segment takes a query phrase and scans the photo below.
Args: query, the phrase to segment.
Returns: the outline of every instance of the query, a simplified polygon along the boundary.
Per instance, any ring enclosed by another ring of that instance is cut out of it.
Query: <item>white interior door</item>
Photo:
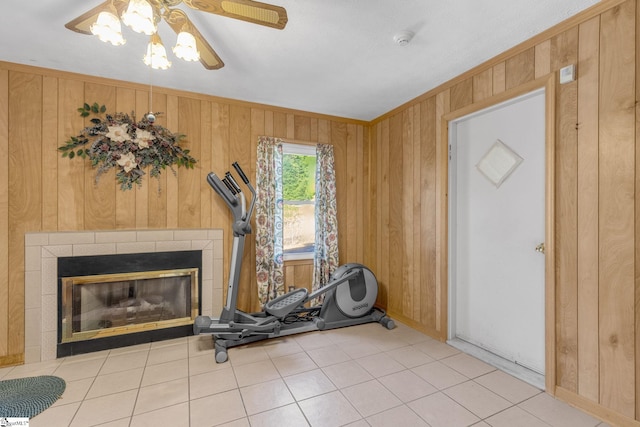
[[[545,351],[545,320],[544,303],[545,257],[535,248],[544,241],[545,231],[545,93],[542,89],[449,123],[451,152],[450,171],[450,338],[459,338],[544,375]],[[495,183],[513,162],[503,147],[508,147],[521,158],[521,162],[498,187]],[[505,145],[494,147],[498,139]],[[479,163],[483,165],[484,175],[478,168]],[[484,158],[493,146],[492,154]]]

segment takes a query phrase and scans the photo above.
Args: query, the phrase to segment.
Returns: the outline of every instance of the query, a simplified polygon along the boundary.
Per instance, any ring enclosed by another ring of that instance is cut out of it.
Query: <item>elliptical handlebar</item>
[[[233,216],[233,230],[235,235],[245,235],[251,233],[251,227],[250,222],[255,206],[256,192],[246,175],[238,163],[234,161],[233,166],[243,182],[253,195],[248,210],[246,207],[246,198],[239,184],[229,171],[226,172],[224,178],[220,179],[214,172],[210,172],[207,177],[207,181],[214,191],[220,195],[230,209]]]
[[[225,174],[225,178],[224,179],[228,181],[230,185],[235,191],[235,193],[239,193],[242,191],[241,190],[238,184],[229,171],[228,170]]]
[[[239,162],[234,162],[232,165],[236,170],[239,175],[245,184],[250,185],[249,179],[246,176],[242,169],[238,163]]]

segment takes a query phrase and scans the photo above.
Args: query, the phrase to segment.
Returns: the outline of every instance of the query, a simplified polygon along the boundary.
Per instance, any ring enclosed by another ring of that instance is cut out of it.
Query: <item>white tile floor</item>
[[[67,380],[67,389],[60,400],[30,421],[31,427],[79,426],[127,427],[152,426],[192,427],[225,426],[352,426],[418,426],[445,427],[468,426],[521,427],[556,426],[602,427],[607,425],[533,387],[447,345],[400,324],[390,332],[376,323],[329,331],[315,332],[259,342],[248,346],[230,349],[228,363],[215,364],[211,336],[200,336],[173,340],[60,359],[53,361],[0,369],[0,379],[40,375],[55,375]]]

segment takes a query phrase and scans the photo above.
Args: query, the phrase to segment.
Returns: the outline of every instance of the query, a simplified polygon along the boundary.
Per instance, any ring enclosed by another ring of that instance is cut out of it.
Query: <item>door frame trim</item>
[[[454,120],[510,100],[541,88],[545,88],[545,286],[545,389],[547,393],[554,395],[556,382],[556,368],[555,291],[556,287],[555,280],[555,155],[556,82],[555,72],[546,76],[521,85],[449,113],[442,116],[442,132],[439,142],[442,152],[449,153],[449,124]],[[439,249],[442,262],[438,267],[441,274],[440,286],[445,292],[441,307],[445,321],[444,337],[449,336],[449,249],[450,245],[449,214],[449,161],[447,160],[440,174],[440,193],[445,199],[440,203],[441,215],[441,236]]]

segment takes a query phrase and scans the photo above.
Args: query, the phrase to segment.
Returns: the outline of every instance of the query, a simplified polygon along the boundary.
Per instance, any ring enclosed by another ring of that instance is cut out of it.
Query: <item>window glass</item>
[[[283,247],[285,259],[306,259],[313,258],[315,237],[315,180],[316,162],[315,147],[292,144],[283,144],[283,213],[284,217],[283,226]]]

